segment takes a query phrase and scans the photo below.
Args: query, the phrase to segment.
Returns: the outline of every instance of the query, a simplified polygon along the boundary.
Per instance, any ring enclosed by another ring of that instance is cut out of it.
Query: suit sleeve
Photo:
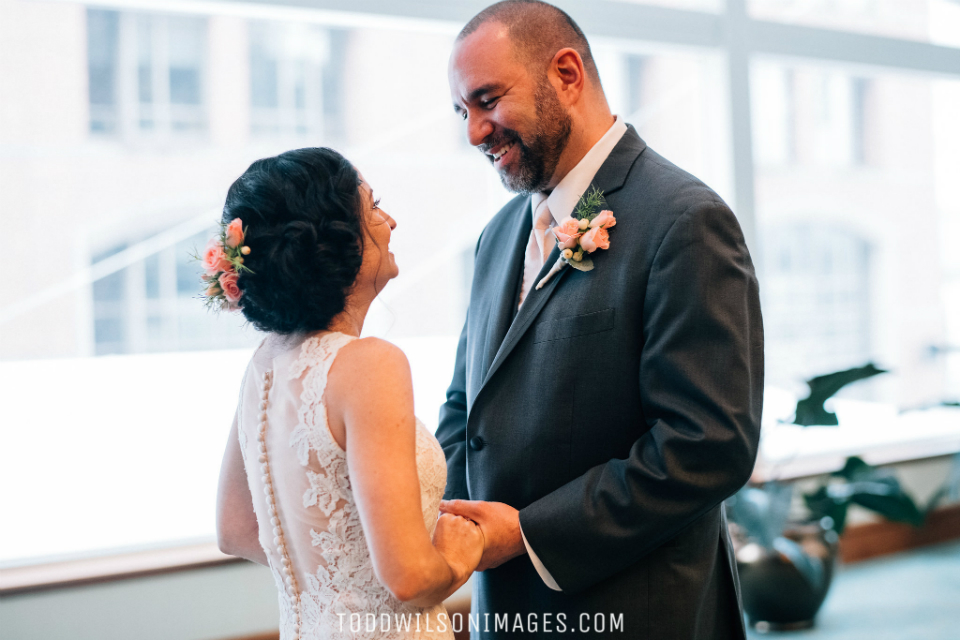
[[[441,406],[436,436],[444,451],[447,464],[447,481],[444,499],[469,499],[466,471],[466,450],[467,446],[466,433],[468,413],[467,408],[466,375],[466,351],[470,318],[469,307],[458,344],[453,378],[447,391],[445,403]],[[483,238],[482,232],[474,252],[475,261]]]
[[[436,436],[444,451],[447,464],[447,481],[444,499],[469,499],[466,478],[466,439],[467,415],[466,382],[466,347],[469,319],[469,310],[468,317],[464,325],[458,344],[453,379],[446,393],[446,402],[441,406],[438,426]]]
[[[742,487],[752,472],[758,450],[763,387],[763,338],[757,279],[739,226],[732,212],[720,201],[709,201],[687,209],[668,230],[654,258],[643,303],[643,349],[640,357],[639,388],[645,421],[626,459],[611,459],[521,510],[520,521],[527,540],[565,593],[575,593],[613,575],[647,555]]]

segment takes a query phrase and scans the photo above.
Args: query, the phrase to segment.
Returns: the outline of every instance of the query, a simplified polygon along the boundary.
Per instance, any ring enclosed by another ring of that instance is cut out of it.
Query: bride
[[[388,246],[395,222],[379,205],[369,185],[348,161],[331,149],[308,148],[257,161],[228,189],[220,236],[210,241],[202,257],[208,305],[239,311],[267,336],[248,364],[222,466],[218,491],[217,524],[219,547],[226,553],[269,566],[279,588],[281,639],[360,638],[453,638],[452,627],[441,602],[466,581],[480,561],[484,541],[479,527],[471,520],[438,512],[446,479],[445,456],[433,435],[415,417],[410,369],[402,350],[384,340],[358,337],[371,302],[398,270]]]

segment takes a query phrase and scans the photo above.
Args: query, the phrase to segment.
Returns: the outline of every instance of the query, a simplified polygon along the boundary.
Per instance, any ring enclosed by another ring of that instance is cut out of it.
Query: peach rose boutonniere
[[[251,252],[250,247],[243,244],[247,233],[238,217],[227,224],[221,223],[220,233],[208,242],[202,255],[194,254],[194,258],[201,262],[204,273],[201,277],[203,289],[202,297],[207,307],[218,310],[235,311],[240,309],[240,303],[243,293],[238,283],[239,275],[244,272],[253,273],[244,263],[246,258]]]
[[[540,289],[557,273],[567,265],[584,272],[593,270],[594,265],[590,255],[599,250],[607,250],[610,246],[609,230],[616,225],[616,219],[610,210],[600,208],[604,205],[603,192],[593,188],[590,192],[582,196],[572,215],[561,222],[553,231],[561,251],[561,256],[544,278],[537,284],[536,289]]]

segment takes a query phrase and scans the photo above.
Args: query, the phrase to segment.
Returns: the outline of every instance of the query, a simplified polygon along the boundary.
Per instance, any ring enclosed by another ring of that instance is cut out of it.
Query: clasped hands
[[[441,522],[443,514],[458,516],[471,520],[479,527],[483,535],[484,546],[482,556],[475,571],[481,571],[499,566],[511,559],[527,552],[521,535],[518,510],[504,503],[466,500],[445,500],[440,503]]]

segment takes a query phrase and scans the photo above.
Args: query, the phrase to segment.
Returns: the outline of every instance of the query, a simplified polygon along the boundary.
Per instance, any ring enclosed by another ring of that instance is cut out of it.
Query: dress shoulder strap
[[[321,387],[319,390],[321,394],[326,385],[326,381],[329,371],[338,352],[345,346],[357,338],[356,337],[336,332],[332,332],[306,339],[301,346],[300,353],[297,359],[289,369],[289,380],[301,378],[309,369],[313,388]]]
[[[342,457],[343,451],[329,430],[326,409],[322,402],[330,369],[339,351],[356,338],[342,333],[329,333],[309,338],[303,343],[299,356],[289,369],[289,380],[301,379],[302,388],[298,413],[298,424],[291,435],[290,443],[296,450],[298,459],[301,465],[307,465],[310,449],[335,457]]]

